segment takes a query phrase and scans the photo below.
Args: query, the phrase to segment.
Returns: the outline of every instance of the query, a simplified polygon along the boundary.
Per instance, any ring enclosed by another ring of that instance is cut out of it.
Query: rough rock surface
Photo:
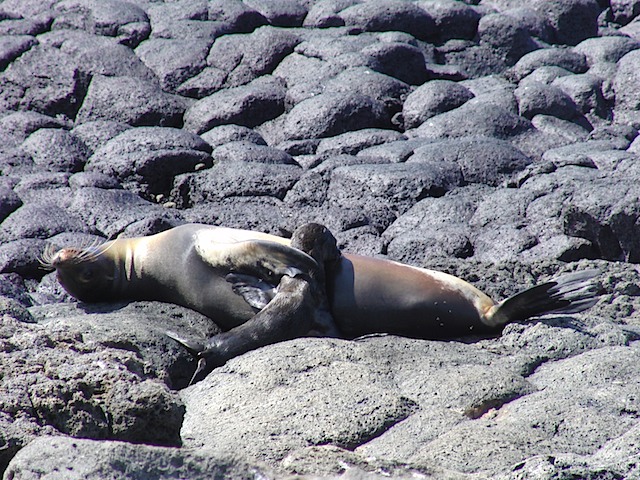
[[[640,3],[632,0],[535,0],[526,4],[510,0],[281,0],[265,2],[254,0],[0,0],[0,469],[7,480],[39,478],[422,478],[477,479],[640,478],[640,166]],[[346,251],[378,256],[454,273],[499,300],[559,273],[597,267],[600,301],[589,311],[574,315],[554,315],[506,326],[498,338],[458,338],[447,342],[378,336],[350,341],[324,338],[298,339],[253,351],[232,360],[195,385],[187,386],[195,365],[190,355],[164,332],[198,336],[218,333],[214,320],[176,306],[150,302],[92,305],[75,302],[39,263],[47,246],[87,245],[114,237],[152,234],[185,222],[204,222],[286,235],[308,220],[327,224]]]

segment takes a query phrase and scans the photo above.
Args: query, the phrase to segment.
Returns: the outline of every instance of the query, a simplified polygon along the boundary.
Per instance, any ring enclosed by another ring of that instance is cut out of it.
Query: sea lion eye
[[[94,277],[94,270],[91,268],[86,268],[85,270],[84,268],[80,276],[81,281],[87,283],[91,281]]]

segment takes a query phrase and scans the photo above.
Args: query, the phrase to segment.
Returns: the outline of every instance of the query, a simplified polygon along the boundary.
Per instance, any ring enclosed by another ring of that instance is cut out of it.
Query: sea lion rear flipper
[[[486,323],[493,326],[499,326],[515,321],[524,320],[530,317],[552,313],[578,313],[591,307],[599,300],[598,295],[596,277],[600,272],[597,268],[573,273],[562,275],[550,281],[525,290],[493,306],[485,317]]]

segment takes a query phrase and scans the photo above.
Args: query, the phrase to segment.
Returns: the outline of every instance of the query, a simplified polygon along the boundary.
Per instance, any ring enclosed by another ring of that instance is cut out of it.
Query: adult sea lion
[[[586,309],[597,302],[593,270],[566,275],[526,290],[498,303],[470,284],[452,275],[386,260],[339,252],[330,231],[317,224],[308,224],[297,229],[291,240],[263,233],[197,224],[186,224],[152,236],[111,241],[88,249],[65,248],[48,256],[46,263],[55,268],[61,284],[73,296],[83,301],[140,300],[159,300],[186,306],[211,317],[225,332],[201,343],[176,337],[206,361],[208,370],[245,351],[279,341],[310,334],[339,336],[349,338],[381,332],[428,339],[452,338],[471,333],[498,332],[506,323],[552,312],[575,313]]]

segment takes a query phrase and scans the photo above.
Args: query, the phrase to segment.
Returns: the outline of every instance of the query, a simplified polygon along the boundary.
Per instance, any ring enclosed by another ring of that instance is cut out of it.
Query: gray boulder
[[[433,80],[419,87],[408,95],[404,103],[402,112],[404,128],[408,129],[417,127],[429,118],[439,114],[459,107],[475,96],[465,87],[457,83],[445,80]]]
[[[87,79],[81,74],[78,66],[72,57],[52,48],[38,46],[31,49],[21,56],[8,68],[0,76],[0,110],[31,110],[48,115],[54,116],[59,113],[64,114],[71,118],[75,117],[87,88]],[[43,81],[34,81],[38,77],[43,77]]]
[[[435,22],[428,13],[417,5],[395,0],[390,1],[359,3],[341,10],[339,14],[345,25],[352,25],[360,27],[365,31],[400,31],[408,33],[419,39],[424,40],[435,36]]]
[[[77,136],[64,130],[48,128],[42,128],[33,133],[22,143],[21,148],[30,154],[35,164],[42,169],[55,172],[65,172],[74,173],[79,171],[83,168],[88,156],[89,151],[85,144]]]
[[[187,102],[180,97],[163,92],[156,84],[136,78],[124,76],[116,77],[108,77],[98,75],[93,78],[76,120],[80,123],[103,120],[108,121],[116,121],[134,126],[151,126],[155,125],[171,127],[178,127],[182,125],[182,117],[187,107]]]
[[[236,124],[248,127],[254,127],[268,120],[275,118],[284,112],[284,89],[282,83],[276,78],[264,77],[250,84],[217,92],[196,102],[185,112],[184,121],[184,128],[195,133],[202,133],[216,126],[228,124]]]
[[[386,114],[385,109],[382,103],[366,95],[358,94],[325,93],[298,103],[287,115],[284,123],[285,135],[290,139],[313,138],[331,137],[349,131],[367,128],[381,128],[390,127],[390,120]]]
[[[194,171],[198,168],[210,167],[213,162],[210,155],[211,147],[199,137],[188,132],[171,128],[147,127],[127,130],[112,139],[96,150],[87,162],[86,170],[107,174],[147,195],[153,194],[166,193],[170,190],[175,175]]]
[[[596,0],[564,0],[560,1],[546,0],[535,0],[532,4],[533,8],[545,16],[546,16],[555,31],[555,37],[557,42],[569,45],[575,45],[587,38],[596,36],[598,29],[598,17],[600,13],[600,9]]]
[[[552,85],[546,85],[534,82],[529,82],[523,87],[519,87],[514,92],[518,101],[520,115],[530,119],[536,115],[542,114],[554,116],[562,119],[569,120],[577,116],[578,112],[578,108],[569,95],[559,88]]]
[[[10,63],[32,47],[38,42],[30,35],[2,35],[0,38],[0,70],[4,70]]]
[[[510,143],[502,140],[480,137],[464,137],[457,139],[434,142],[417,148],[405,162],[410,163],[437,162],[455,163],[460,166],[463,178],[466,183],[484,183],[488,185],[496,186],[515,172],[521,170],[531,163],[531,159]]]
[[[260,163],[239,162],[221,162],[202,172],[185,174],[176,176],[171,197],[179,206],[188,207],[204,202],[231,197],[260,196],[276,197],[282,199],[301,174],[301,168],[295,165]]]
[[[103,1],[91,0],[65,0],[56,4],[56,17],[53,23],[53,29],[72,28],[83,29],[91,33],[117,38],[119,42],[131,47],[135,47],[150,34],[149,20],[143,9],[134,4],[121,0],[107,0]]]
[[[294,48],[302,40],[295,33],[269,26],[264,26],[249,34],[228,35],[216,40],[209,52],[207,62],[209,66],[222,70],[225,74],[225,86],[232,87],[247,84],[260,76],[272,73],[281,61],[288,55],[293,52]]]
[[[145,65],[156,74],[164,91],[174,93],[181,84],[200,73],[206,66],[206,60],[212,41],[204,39],[200,40],[149,39],[144,41],[136,48],[135,52]]]
[[[259,468],[254,464],[248,464],[230,457],[225,458],[187,450],[115,441],[99,441],[55,436],[39,438],[31,442],[15,456],[9,465],[5,474],[14,478],[32,479],[54,479],[57,475],[42,472],[64,471],[65,478],[72,480],[94,480],[115,479],[123,476],[159,480],[178,478],[188,478],[194,480],[202,480],[217,478],[251,479],[258,475],[270,475],[269,468]],[[168,467],[158,469],[159,463]]]

